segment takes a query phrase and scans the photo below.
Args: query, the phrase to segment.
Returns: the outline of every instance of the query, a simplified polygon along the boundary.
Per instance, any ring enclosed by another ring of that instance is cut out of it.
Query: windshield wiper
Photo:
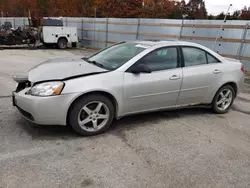
[[[87,62],[95,65],[102,68],[104,67],[104,65],[95,61],[91,61],[87,58],[81,58],[86,61],[87,61]]]
[[[93,64],[102,68],[104,67],[104,65],[95,61],[88,61],[88,62]]]

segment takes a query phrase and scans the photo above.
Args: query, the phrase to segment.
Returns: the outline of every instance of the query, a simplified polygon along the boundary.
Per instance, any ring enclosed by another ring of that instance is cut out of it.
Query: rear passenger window
[[[202,50],[196,48],[188,47],[184,47],[182,48],[185,64],[186,67],[190,66],[194,66],[198,65],[207,64],[207,61],[206,52]]]
[[[207,56],[208,64],[214,63],[218,63],[219,62],[216,58],[211,55],[207,53]]]

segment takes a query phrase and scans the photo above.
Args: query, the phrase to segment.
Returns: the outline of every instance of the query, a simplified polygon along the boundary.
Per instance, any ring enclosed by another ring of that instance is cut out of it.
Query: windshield
[[[113,70],[118,68],[134,57],[138,54],[140,53],[150,46],[145,45],[137,43],[121,43],[108,48],[94,55],[87,59],[83,59],[86,60],[90,63],[92,63],[96,65],[109,70]]]

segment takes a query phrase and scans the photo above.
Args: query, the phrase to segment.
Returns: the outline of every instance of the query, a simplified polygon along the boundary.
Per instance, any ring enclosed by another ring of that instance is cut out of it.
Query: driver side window
[[[136,63],[137,65],[140,64],[144,64],[149,67],[152,72],[155,71],[159,71],[164,70],[177,68],[178,66],[178,52],[176,47],[168,47],[164,48],[158,49],[152,52],[145,56]]]

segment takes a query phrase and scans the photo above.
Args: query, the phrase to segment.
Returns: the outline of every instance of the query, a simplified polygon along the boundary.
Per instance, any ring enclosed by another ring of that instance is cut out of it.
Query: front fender
[[[62,92],[62,94],[64,94],[77,93],[76,97],[72,102],[77,98],[85,94],[93,92],[104,92],[110,94],[116,101],[118,106],[119,112],[117,112],[117,116],[121,115],[123,110],[122,105],[123,107],[123,74],[124,73],[116,71],[118,72],[113,71],[108,73],[95,75],[84,77],[77,78],[65,81],[65,86]],[[68,106],[70,107],[72,103]]]

